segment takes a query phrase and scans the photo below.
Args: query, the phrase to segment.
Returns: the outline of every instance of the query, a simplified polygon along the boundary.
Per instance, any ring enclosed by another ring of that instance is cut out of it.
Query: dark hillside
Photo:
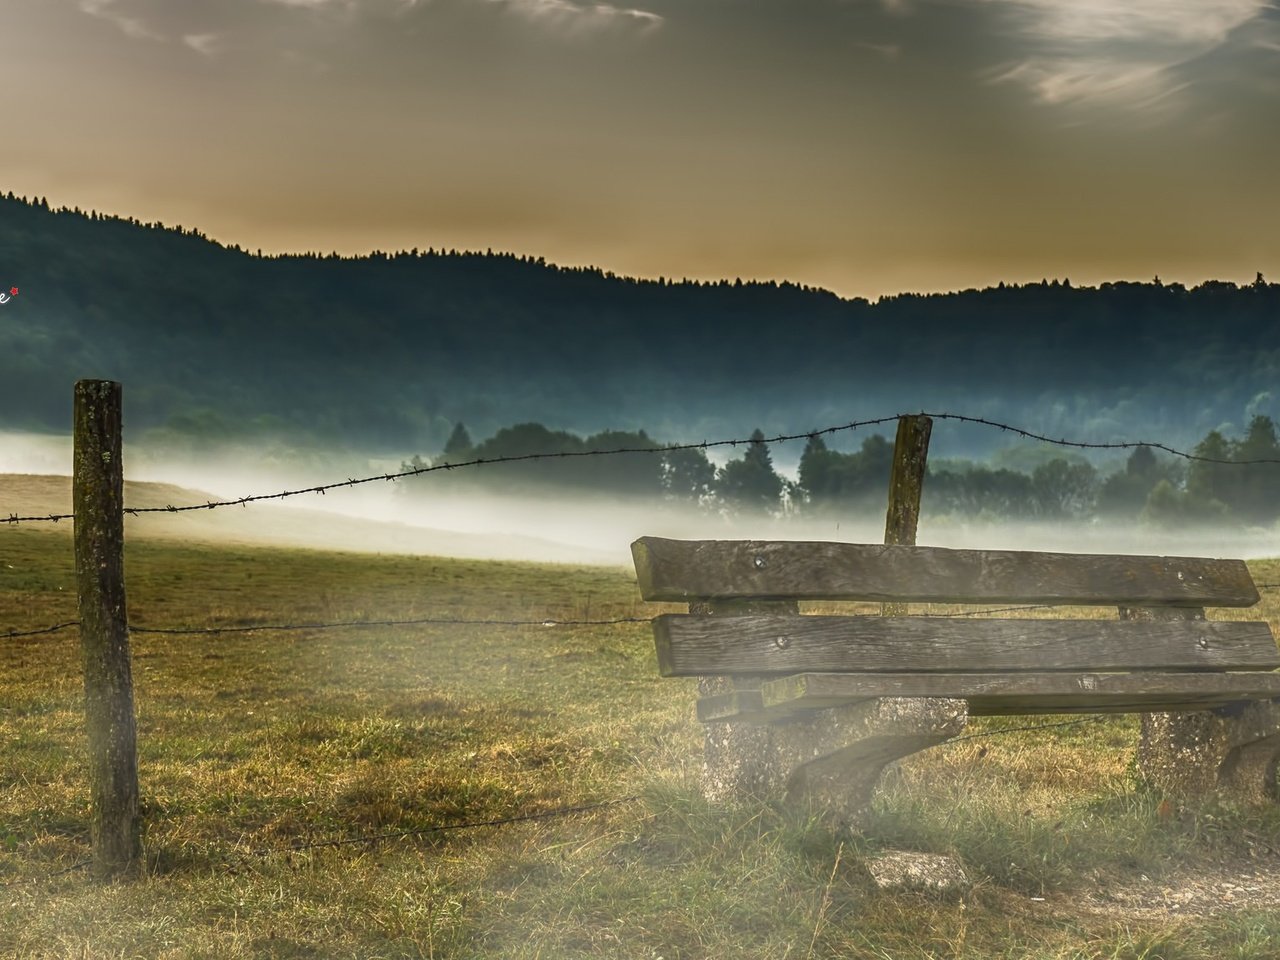
[[[527,419],[579,431],[643,428],[662,439],[712,430],[795,429],[926,406],[979,413],[1096,439],[1147,432],[1185,440],[1223,422],[1241,424],[1246,405],[1280,376],[1280,285],[1119,283],[1081,289],[1057,282],[935,295],[901,295],[872,304],[790,284],[641,281],[501,254],[418,251],[353,258],[313,255],[262,257],[217,244],[196,231],[110,218],[0,196],[0,284],[20,286],[21,294],[0,308],[0,426],[63,430],[69,419],[70,383],[81,376],[120,378],[127,386],[131,431],[163,426],[199,441],[275,432],[368,450],[431,450],[460,419],[481,434]]]

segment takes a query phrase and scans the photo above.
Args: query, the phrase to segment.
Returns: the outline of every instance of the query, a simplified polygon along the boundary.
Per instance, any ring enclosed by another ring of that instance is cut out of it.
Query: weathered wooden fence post
[[[81,380],[75,384],[73,482],[74,542],[84,680],[91,796],[91,836],[95,873],[102,877],[116,876],[140,857],[136,736],[123,569],[123,475],[121,457],[121,385],[111,381]]]
[[[884,541],[885,545],[915,545],[923,484],[926,467],[932,420],[924,415],[912,415],[899,418],[889,490]],[[883,603],[882,616],[905,616],[908,610],[905,603]]]

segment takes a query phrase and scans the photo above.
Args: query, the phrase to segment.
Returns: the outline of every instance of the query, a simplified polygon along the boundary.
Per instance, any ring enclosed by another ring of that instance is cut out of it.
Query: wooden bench
[[[1249,607],[1260,597],[1243,561],[1172,557],[1088,555],[810,542],[694,541],[642,538],[631,546],[643,599],[689,603],[689,614],[662,614],[653,621],[661,675],[702,677],[696,715],[708,725],[706,787],[711,798],[781,786],[790,794],[846,794],[843,805],[853,820],[869,799],[880,770],[894,759],[958,735],[971,715],[1124,712],[1184,714],[1193,719],[1145,724],[1139,759],[1153,779],[1170,787],[1237,787],[1250,799],[1274,794],[1280,727],[1272,699],[1280,697],[1280,652],[1267,622],[1206,621],[1204,607]],[[974,619],[955,616],[800,616],[798,601],[850,601],[1115,606],[1119,619]],[[1189,746],[1195,746],[1200,769],[1187,770]]]

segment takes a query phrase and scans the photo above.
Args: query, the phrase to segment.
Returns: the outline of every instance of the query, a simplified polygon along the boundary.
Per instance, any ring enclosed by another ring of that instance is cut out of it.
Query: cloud
[[[135,39],[163,40],[161,36],[153,31],[139,18],[126,15],[117,9],[116,0],[80,0],[79,7],[82,12],[104,19],[114,24],[128,36]]]
[[[881,56],[887,60],[895,60],[899,58],[902,52],[902,47],[898,44],[878,43],[862,41],[854,41],[853,46],[873,52]]]
[[[1228,44],[1242,31],[1264,29],[1264,16],[1271,7],[1269,0],[1129,0],[1121,4],[1108,0],[982,0],[1001,10],[1018,41],[1030,50],[1022,58],[991,73],[991,80],[1022,83],[1046,103],[1098,101],[1145,107],[1190,86],[1183,67]]]
[[[216,33],[200,33],[198,34],[186,34],[182,36],[182,43],[199,53],[206,56],[214,56],[221,36]]]
[[[545,24],[572,34],[592,32],[611,27],[629,25],[648,32],[659,27],[664,18],[654,13],[634,8],[619,7],[609,3],[584,3],[573,0],[488,0],[488,2],[500,4],[512,13],[533,22]]]
[[[1164,45],[1217,45],[1224,41],[1232,30],[1262,13],[1271,5],[1265,0],[1127,0],[1124,4],[1110,0],[987,0],[1020,9],[1028,33],[1070,42],[1095,42],[1127,40]]]
[[[1160,64],[1119,62],[1105,58],[1054,58],[1033,57],[1007,68],[992,72],[992,79],[997,82],[1010,81],[1029,87],[1044,103],[1057,104],[1087,100],[1123,101],[1133,106],[1151,106],[1185,86],[1171,82],[1167,68]]]

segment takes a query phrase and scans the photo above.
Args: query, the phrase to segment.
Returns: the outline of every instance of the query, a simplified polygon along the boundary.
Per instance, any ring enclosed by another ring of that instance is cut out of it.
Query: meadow
[[[1280,874],[1280,812],[1172,806],[1135,780],[1130,766],[1139,722],[1132,716],[1000,734],[1055,717],[974,719],[969,733],[992,733],[929,750],[906,761],[880,792],[868,831],[855,835],[826,824],[821,812],[760,803],[711,808],[697,792],[702,730],[693,718],[694,681],[658,678],[649,625],[543,626],[540,621],[647,616],[677,607],[640,602],[630,569],[191,544],[133,537],[125,549],[130,618],[135,629],[426,617],[539,621],[534,625],[442,624],[206,634],[133,634],[145,859],[131,879],[100,884],[82,866],[89,849],[78,631],[0,640],[0,956],[20,958],[509,958],[513,960],[750,958],[1161,960],[1273,958],[1280,955],[1280,912],[1240,889],[1209,910],[1163,908],[1192,877]],[[76,617],[69,525],[0,529],[0,630],[21,632]],[[956,897],[877,890],[865,860],[886,847],[954,854],[976,882]],[[1213,614],[1268,621],[1280,632],[1280,591],[1266,591],[1259,608]],[[1250,562],[1256,581],[1280,583],[1280,560]],[[1119,895],[1146,889],[1149,903]]]

